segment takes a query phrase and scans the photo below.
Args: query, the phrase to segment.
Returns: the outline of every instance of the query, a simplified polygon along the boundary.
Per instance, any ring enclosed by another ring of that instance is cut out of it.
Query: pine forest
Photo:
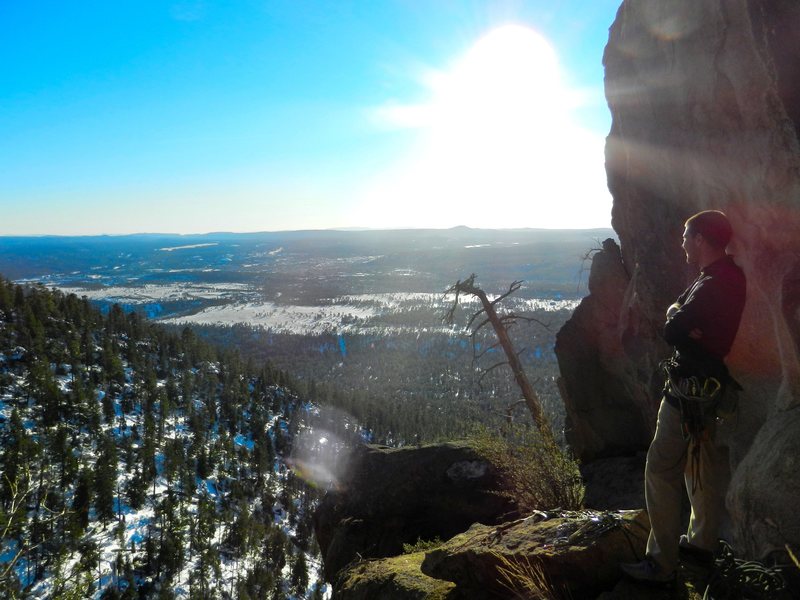
[[[327,588],[318,580],[319,560],[310,517],[321,492],[289,468],[293,438],[310,427],[318,408],[291,391],[286,374],[268,365],[243,361],[234,350],[218,350],[200,340],[188,329],[172,333],[116,306],[103,315],[85,299],[36,286],[22,287],[0,278],[0,530],[0,597],[13,598],[33,596],[57,598],[323,598]]]

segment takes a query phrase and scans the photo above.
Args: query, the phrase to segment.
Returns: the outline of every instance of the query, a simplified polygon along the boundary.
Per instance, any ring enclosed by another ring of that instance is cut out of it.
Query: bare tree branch
[[[454,300],[450,308],[446,313],[442,321],[449,323],[453,323],[455,315],[455,311],[458,305],[459,297],[463,289],[472,287],[475,277],[474,273],[463,282],[459,280],[452,286],[445,291],[443,297],[444,298],[451,294],[455,294]]]
[[[482,371],[482,373],[478,381],[479,384],[486,376],[496,369],[502,366],[510,364],[506,361],[501,361]]]
[[[487,353],[494,349],[495,349],[501,345],[499,341],[488,346],[482,351],[479,354],[475,355],[474,351],[475,347],[473,345],[473,362],[479,360]]]
[[[472,295],[480,300],[482,308],[472,315],[468,323],[467,329],[471,328],[478,315],[485,314],[486,318],[472,330],[471,336],[473,343],[473,365],[486,351],[476,357],[475,348],[476,332],[490,322],[498,339],[498,344],[503,348],[507,361],[496,364],[483,372],[478,381],[479,386],[487,374],[505,364],[509,365],[538,429],[547,442],[555,443],[552,430],[545,416],[538,396],[528,380],[518,356],[525,351],[516,352],[507,331],[519,318],[512,314],[499,316],[494,307],[519,289],[522,284],[521,280],[512,282],[507,291],[491,301],[483,290],[475,284],[475,273],[463,281],[459,280],[444,293],[456,295],[453,304],[446,313],[444,319],[449,322],[453,322],[458,301],[461,295]],[[537,321],[531,317],[530,321]]]
[[[594,254],[602,250],[602,243],[599,238],[594,238],[595,246],[586,251],[581,257],[581,266],[578,275],[578,280],[576,288],[576,292],[580,292],[580,287],[582,282],[584,273],[590,271],[591,264]]]
[[[545,329],[549,331],[550,329],[549,325],[545,323],[534,317],[528,317],[511,312],[500,317],[500,321],[504,323],[508,321],[513,322],[520,321],[524,321],[528,323],[535,323],[539,325]]]
[[[28,507],[27,500],[34,490],[30,477],[30,469],[25,465],[20,476],[14,481],[4,474],[10,492],[9,509],[2,515],[5,522],[0,523],[0,528],[2,532],[0,539],[5,540],[10,536],[19,512]],[[6,581],[15,565],[22,557],[39,547],[43,542],[34,544],[28,543],[20,543],[18,551],[3,565],[3,569],[0,573],[0,582]],[[40,521],[41,525],[52,523],[69,512],[66,507],[58,511],[51,510],[46,504],[50,486],[49,482],[40,493],[44,498],[36,497],[39,504],[37,510],[42,509],[50,515]]]
[[[506,422],[509,427],[512,423],[513,415],[513,410],[518,406],[526,403],[525,399],[521,399],[508,405],[505,412],[504,416],[506,417]]]
[[[509,287],[508,291],[495,299],[489,303],[493,306],[499,303],[506,298],[521,288],[522,280],[518,280],[513,282]]]
[[[472,336],[479,330],[483,327],[491,322],[488,317],[484,320],[472,330]],[[470,319],[465,329],[470,329],[476,317],[486,311],[480,310],[474,314]]]

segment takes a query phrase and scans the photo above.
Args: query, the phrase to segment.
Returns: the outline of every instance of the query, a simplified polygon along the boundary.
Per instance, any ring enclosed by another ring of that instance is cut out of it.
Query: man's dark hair
[[[692,216],[685,222],[685,226],[689,234],[700,234],[713,247],[719,249],[724,249],[730,241],[732,236],[732,228],[727,217],[723,212],[715,210],[706,210],[698,213]]]

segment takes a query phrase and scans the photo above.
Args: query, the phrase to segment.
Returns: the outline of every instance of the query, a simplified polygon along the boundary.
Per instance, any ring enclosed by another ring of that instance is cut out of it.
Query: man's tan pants
[[[675,570],[678,564],[678,544],[681,533],[681,509],[684,481],[688,492],[692,509],[687,534],[690,543],[700,548],[713,551],[716,547],[724,508],[724,499],[729,477],[728,454],[726,449],[715,444],[715,427],[711,425],[709,438],[699,444],[699,468],[697,473],[692,474],[691,457],[694,445],[684,438],[679,410],[662,399],[658,415],[656,431],[648,451],[645,472],[645,493],[647,508],[651,524],[651,530],[647,544],[646,554],[668,573]],[[693,482],[693,477],[699,474],[699,481]]]

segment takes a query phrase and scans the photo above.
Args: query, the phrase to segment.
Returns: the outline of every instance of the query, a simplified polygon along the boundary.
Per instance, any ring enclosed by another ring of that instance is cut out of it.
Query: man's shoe
[[[693,562],[697,564],[710,566],[714,564],[715,558],[714,552],[704,549],[689,542],[688,538],[685,534],[680,537],[679,544],[679,555],[682,561]]]
[[[646,558],[638,563],[621,563],[620,567],[624,574],[634,581],[651,585],[664,586],[671,586],[675,583],[676,577],[675,571],[667,572],[660,567],[650,558]]]

